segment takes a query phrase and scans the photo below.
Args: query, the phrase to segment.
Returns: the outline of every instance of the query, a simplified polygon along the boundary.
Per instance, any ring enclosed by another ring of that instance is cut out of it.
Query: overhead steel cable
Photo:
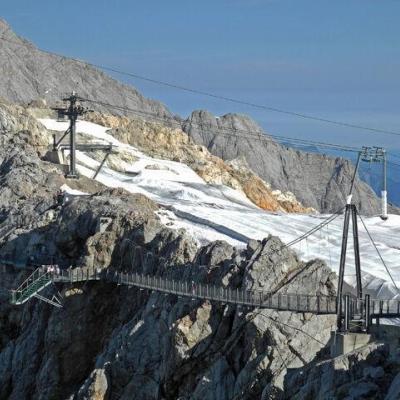
[[[155,84],[164,86],[195,94],[225,101],[232,103],[244,105],[263,110],[278,113],[329,124],[370,132],[391,135],[400,136],[400,132],[366,126],[340,121],[303,113],[287,110],[281,108],[264,105],[238,99],[220,95],[189,87],[159,80],[134,73],[121,70],[116,68],[81,60],[73,57],[67,57],[71,60],[91,66],[96,68],[115,73]],[[20,46],[28,47],[32,50],[33,45],[28,42],[19,42],[0,37],[0,40],[6,41],[14,44]],[[54,52],[35,48],[38,50],[49,55],[65,58],[65,56]]]
[[[359,153],[359,149],[355,147],[339,145],[330,143],[314,141],[271,134],[260,131],[253,131],[242,129],[235,129],[218,126],[216,127],[206,127],[202,124],[187,120],[177,120],[176,118],[169,116],[161,116],[155,113],[117,105],[97,100],[81,97],[83,101],[119,110],[136,114],[140,116],[150,116],[154,120],[163,123],[170,123],[181,129],[183,124],[187,123],[205,132],[212,133],[217,133],[222,136],[243,138],[264,141],[269,141],[273,143],[277,141],[283,141],[307,145],[312,145],[322,147],[335,149],[347,152]],[[221,133],[221,131],[227,133]]]
[[[161,123],[170,123],[181,129],[183,124],[187,123],[199,129],[204,132],[213,133],[217,133],[221,136],[228,137],[230,136],[235,137],[263,141],[269,141],[274,143],[279,142],[280,145],[290,144],[294,146],[316,146],[320,148],[330,149],[342,151],[342,152],[359,153],[359,148],[352,146],[347,146],[330,143],[297,138],[289,137],[267,133],[260,131],[253,131],[241,129],[235,129],[218,126],[216,127],[206,127],[202,124],[187,120],[182,120],[178,121],[176,118],[168,116],[161,116],[155,113],[117,105],[101,101],[88,98],[82,98],[84,101],[102,106],[116,109],[127,112],[135,113],[140,116],[148,116]],[[400,163],[388,160],[388,164],[396,165],[400,167]],[[388,155],[392,155],[392,153],[387,153]],[[219,131],[227,132],[226,134]]]
[[[323,227],[327,225],[337,218],[339,216],[340,216],[344,208],[341,208],[339,211],[333,214],[329,217],[327,218],[319,224],[315,226],[308,231],[298,237],[294,239],[290,242],[284,245],[283,247],[290,247],[296,244],[312,235],[323,228]]]
[[[395,166],[400,167],[400,163],[398,163],[390,161],[386,161],[387,163],[392,165]]]
[[[399,294],[400,294],[399,288],[397,286],[392,275],[377,246],[374,240],[365,223],[364,220],[360,214],[358,214],[361,221],[368,236],[378,255],[390,278],[394,286]]]
[[[200,90],[166,82],[119,70],[109,67],[102,66],[97,64],[89,64],[95,67],[119,74],[128,76],[149,82],[181,90],[188,92],[234,103],[248,106],[269,111],[293,116],[302,118],[349,128],[384,134],[400,136],[400,132],[393,131],[348,123],[315,116],[268,106],[219,95],[214,94]]]

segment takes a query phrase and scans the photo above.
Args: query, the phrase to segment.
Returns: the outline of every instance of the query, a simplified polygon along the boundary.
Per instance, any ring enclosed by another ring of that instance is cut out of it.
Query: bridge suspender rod
[[[371,320],[370,299],[370,295],[366,294],[368,295],[365,295],[365,328],[368,333],[371,325]]]
[[[352,216],[353,238],[354,247],[355,263],[356,272],[357,298],[362,300],[363,296],[362,292],[361,271],[360,253],[359,246],[358,228],[357,219],[357,210],[355,205],[351,205]]]

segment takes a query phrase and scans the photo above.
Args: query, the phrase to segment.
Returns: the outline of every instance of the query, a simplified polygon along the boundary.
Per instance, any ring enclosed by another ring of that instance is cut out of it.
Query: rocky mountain
[[[189,134],[195,142],[204,145],[213,154],[225,160],[229,160],[241,157],[245,158],[251,169],[273,188],[292,192],[300,202],[307,206],[312,207],[322,212],[335,212],[345,203],[354,171],[354,167],[349,160],[339,157],[330,157],[325,155],[305,152],[281,145],[267,136],[257,123],[245,115],[231,114],[217,117],[206,111],[194,111],[188,119],[183,122],[183,130]],[[363,214],[371,215],[380,213],[380,201],[371,188],[359,179],[356,179],[354,191],[354,202]]]
[[[78,92],[80,96],[115,105],[153,113],[158,116],[170,116],[170,113],[164,105],[159,102],[145,98],[135,88],[123,84],[111,78],[104,73],[83,62],[79,62],[68,58],[49,54],[41,51],[31,43],[15,34],[10,27],[4,20],[0,19],[0,84],[0,97],[15,103],[27,103],[39,99],[45,99],[48,104],[55,105],[61,97],[74,91]],[[90,108],[105,110],[101,105],[88,104]],[[116,107],[112,110],[114,114],[124,114]]]
[[[162,224],[158,215],[158,204],[141,194],[132,194],[120,189],[109,189],[91,179],[70,180],[65,178],[61,167],[43,160],[50,134],[32,115],[32,110],[11,104],[0,104],[0,224],[16,224],[16,229],[0,241],[0,400],[31,400],[130,400],[134,398],[146,400],[273,400],[338,398],[392,400],[399,397],[400,363],[395,353],[389,353],[387,347],[376,344],[333,360],[329,358],[329,341],[335,315],[318,315],[239,307],[169,295],[102,282],[59,284],[47,288],[43,295],[62,294],[64,307],[59,309],[34,299],[19,308],[9,304],[9,290],[15,288],[29,273],[17,263],[15,267],[2,263],[4,259],[21,261],[38,257],[56,260],[62,268],[95,267],[105,271],[138,272],[197,283],[213,283],[225,287],[263,290],[282,294],[289,293],[335,295],[336,275],[320,260],[303,261],[277,237],[269,236],[262,240],[250,240],[246,247],[236,248],[223,241],[215,241],[201,246],[183,230],[171,229]],[[158,130],[154,125],[144,124],[141,129],[147,132],[143,137],[131,135],[144,122],[118,118],[113,134],[160,156],[160,146],[152,148],[151,141],[164,145],[164,157],[188,149],[186,157],[196,157],[220,173],[223,165],[205,151],[202,159],[195,145],[182,133],[176,138],[170,130]],[[55,204],[53,195],[64,184],[87,193],[61,206]],[[97,229],[102,218],[110,221],[104,229]]]

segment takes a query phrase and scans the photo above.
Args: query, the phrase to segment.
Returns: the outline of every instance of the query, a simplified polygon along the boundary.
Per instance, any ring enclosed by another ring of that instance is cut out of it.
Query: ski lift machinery
[[[382,177],[383,183],[382,181],[381,202],[381,214],[380,216],[382,220],[388,220],[387,207],[387,174],[386,155],[386,151],[381,147],[369,147],[363,146],[361,153],[361,160],[365,162],[372,163],[382,163],[383,170],[382,173]]]

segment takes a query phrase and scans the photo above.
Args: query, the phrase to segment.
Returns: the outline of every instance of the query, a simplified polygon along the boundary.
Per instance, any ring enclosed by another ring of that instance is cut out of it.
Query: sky
[[[400,0],[233,0],[171,1],[93,0],[64,2],[51,0],[2,0],[1,15],[19,35],[26,37],[40,48],[156,79],[250,102],[345,122],[400,132],[400,25],[398,21],[400,14]],[[206,109],[217,115],[233,112],[248,114],[272,134],[357,146],[378,145],[400,150],[400,136],[372,134],[365,131],[339,127],[239,105],[156,85],[135,79],[113,75],[117,78],[136,87],[146,96],[162,101],[173,112],[185,117],[194,109]]]

